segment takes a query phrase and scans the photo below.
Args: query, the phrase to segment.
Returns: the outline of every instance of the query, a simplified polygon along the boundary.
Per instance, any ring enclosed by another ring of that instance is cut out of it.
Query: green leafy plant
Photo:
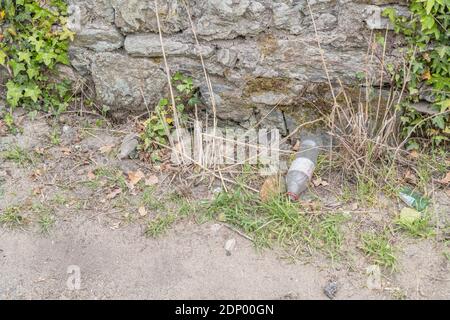
[[[412,137],[409,141],[408,149],[416,149],[420,147],[421,138],[431,139],[432,145],[439,145],[448,143],[450,134],[450,44],[449,40],[450,34],[450,0],[412,0],[409,7],[411,12],[409,17],[397,15],[393,8],[386,8],[383,15],[389,18],[394,26],[395,32],[403,34],[408,44],[408,56],[411,66],[410,72],[403,70],[396,75],[396,80],[400,83],[406,77],[408,81],[408,89],[409,97],[399,106],[402,112],[403,133],[405,137]],[[420,94],[425,94],[433,100],[434,115],[425,114],[411,107],[411,103],[418,102]]]
[[[393,271],[397,269],[397,258],[395,254],[395,249],[392,245],[387,232],[383,234],[371,233],[366,233],[361,235],[362,245],[362,249],[365,254],[371,258],[373,262],[381,266],[389,268]]]
[[[0,36],[0,67],[6,68],[9,74],[9,79],[6,85],[6,99],[9,106],[13,109],[20,105],[31,110],[39,110],[50,111],[56,114],[65,111],[71,98],[70,85],[68,81],[57,82],[50,79],[58,64],[69,64],[68,52],[69,40],[73,40],[74,34],[67,27],[67,5],[64,0],[52,0],[43,2],[34,0],[6,0],[0,2],[0,22],[3,32]]]
[[[160,149],[164,146],[168,144],[168,135],[175,126],[173,109],[169,98],[162,98],[150,116],[143,124],[143,131],[141,135],[141,149],[150,155],[152,161],[160,161]],[[178,71],[172,78],[172,84],[176,90],[175,101],[177,113],[180,119],[178,120],[182,123],[185,123],[187,119],[186,112],[186,106],[193,106],[199,103],[199,100],[197,90],[194,86],[192,78],[185,76]]]

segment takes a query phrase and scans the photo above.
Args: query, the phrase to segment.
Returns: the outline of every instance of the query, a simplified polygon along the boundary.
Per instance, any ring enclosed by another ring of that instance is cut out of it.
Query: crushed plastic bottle
[[[296,157],[289,170],[286,177],[287,191],[287,195],[291,200],[296,201],[299,199],[299,195],[307,189],[309,182],[312,178],[313,173],[316,166],[319,151],[319,147],[317,143],[312,139],[307,139],[302,142],[300,146],[300,150]]]
[[[424,211],[429,205],[429,200],[425,197],[416,192],[415,192],[410,189],[405,187],[400,191],[399,196],[402,201],[410,207],[415,209],[420,212]]]

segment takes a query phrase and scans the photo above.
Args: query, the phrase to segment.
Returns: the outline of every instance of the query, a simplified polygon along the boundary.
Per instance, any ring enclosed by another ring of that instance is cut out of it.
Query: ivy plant
[[[411,136],[408,147],[410,149],[416,149],[420,147],[422,141],[431,141],[433,145],[447,145],[450,137],[450,0],[411,0],[410,6],[411,16],[398,16],[393,8],[388,8],[382,13],[389,18],[397,33],[404,35],[408,45],[408,56],[411,63],[411,74],[408,79],[408,97],[405,102],[401,104],[403,131],[404,136]],[[426,94],[433,102],[434,115],[421,113],[410,106],[419,100],[420,94]],[[404,76],[397,75],[396,79],[400,82],[404,80]]]
[[[173,110],[169,98],[162,98],[148,119],[144,122],[141,137],[141,149],[146,153],[150,155],[152,161],[155,162],[160,160],[160,151],[161,147],[168,144],[169,137],[167,135],[174,127]],[[172,84],[175,88],[175,98],[176,108],[180,122],[183,123],[187,122],[186,107],[193,106],[200,103],[198,96],[197,88],[194,86],[192,78],[186,76],[179,72],[178,72],[172,76]]]
[[[9,79],[6,84],[6,101],[12,110],[20,105],[31,110],[38,110],[49,111],[57,114],[66,110],[71,96],[70,91],[70,83],[66,81],[52,81],[51,75],[55,73],[56,65],[61,64],[69,64],[68,51],[69,41],[73,40],[74,34],[67,27],[67,5],[64,0],[37,1],[33,0],[2,0],[0,6],[0,68],[6,68],[9,75]]]

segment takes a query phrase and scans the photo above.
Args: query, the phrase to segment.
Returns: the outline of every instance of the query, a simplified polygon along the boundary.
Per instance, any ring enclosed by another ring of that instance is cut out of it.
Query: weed
[[[143,192],[141,202],[142,205],[151,210],[165,210],[166,208],[163,202],[157,199],[154,194],[155,190],[153,187],[146,187]]]
[[[186,122],[187,118],[185,112],[187,106],[193,106],[199,103],[197,90],[194,86],[192,78],[185,76],[178,71],[172,78],[172,83],[176,89],[175,103],[174,107],[168,98],[164,98],[160,100],[154,111],[147,120],[143,123],[143,131],[141,135],[141,149],[150,155],[151,160],[154,162],[160,161],[160,152],[161,147],[167,145],[169,141],[170,130],[176,126],[178,121]]]
[[[395,223],[399,228],[400,230],[404,231],[411,236],[417,238],[428,238],[434,235],[434,232],[430,224],[431,219],[430,215],[425,215],[419,219],[412,221],[407,221],[400,219],[396,219]]]
[[[403,290],[399,288],[394,288],[391,294],[393,299],[396,300],[406,300],[407,298],[407,293]]]
[[[19,165],[23,166],[34,163],[34,160],[30,152],[22,148],[17,145],[15,145],[8,150],[3,152],[2,155],[3,158],[9,161],[11,161]]]
[[[339,215],[326,214],[318,216],[303,211],[299,204],[290,201],[284,197],[274,197],[263,203],[256,194],[249,192],[239,187],[229,193],[221,192],[206,210],[208,216],[230,224],[241,229],[252,238],[257,247],[270,247],[278,245],[297,254],[314,249],[321,250],[333,258],[337,256],[343,240],[343,235],[340,229],[340,225],[345,219]]]
[[[378,190],[377,185],[372,178],[360,175],[358,175],[357,178],[356,192],[358,201],[366,206],[373,206],[377,201],[377,192]]]
[[[166,233],[169,228],[174,224],[176,220],[176,216],[173,214],[167,214],[169,215],[159,216],[157,217],[148,223],[146,228],[145,233],[146,236],[155,238],[162,235]]]
[[[4,208],[3,214],[0,214],[0,224],[4,225],[8,227],[16,227],[20,226],[24,224],[24,219],[22,215],[20,213],[21,209],[18,207],[9,207],[5,209]]]
[[[101,167],[94,170],[95,179],[90,180],[85,182],[88,187],[92,189],[97,189],[103,186],[112,187],[118,187],[126,191],[128,187],[126,179],[121,170],[114,168]]]
[[[320,222],[317,228],[317,237],[321,243],[320,247],[334,260],[339,254],[344,238],[344,236],[340,228],[341,224],[347,220],[347,218],[340,214],[330,214],[324,218],[324,220]]]
[[[177,193],[175,193],[170,196],[169,200],[175,204],[175,206],[176,214],[181,217],[185,218],[189,216],[194,215],[196,214],[198,209],[196,204],[197,203],[188,201],[186,198]]]
[[[38,223],[40,227],[42,233],[49,233],[49,231],[53,226],[55,222],[55,219],[53,215],[46,213],[44,214],[42,214],[39,216]]]
[[[54,128],[50,134],[49,133],[49,138],[52,145],[56,145],[54,146],[60,145],[61,141],[60,135],[58,130],[55,127],[55,130]]]
[[[444,257],[447,261],[448,262],[450,263],[450,251],[447,251],[443,252],[443,255]]]
[[[364,253],[372,259],[375,264],[389,268],[393,271],[397,269],[397,259],[395,255],[394,248],[390,243],[388,237],[387,232],[382,233],[384,234],[368,233],[362,234],[361,238],[362,242],[362,249]]]
[[[53,197],[52,202],[58,205],[64,205],[68,203],[68,201],[65,195],[60,193],[58,193]]]

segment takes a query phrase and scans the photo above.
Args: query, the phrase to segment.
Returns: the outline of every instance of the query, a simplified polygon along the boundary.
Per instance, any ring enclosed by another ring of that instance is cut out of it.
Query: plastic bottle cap
[[[299,200],[299,196],[291,192],[288,192],[287,195],[290,199],[294,201],[298,201]]]

